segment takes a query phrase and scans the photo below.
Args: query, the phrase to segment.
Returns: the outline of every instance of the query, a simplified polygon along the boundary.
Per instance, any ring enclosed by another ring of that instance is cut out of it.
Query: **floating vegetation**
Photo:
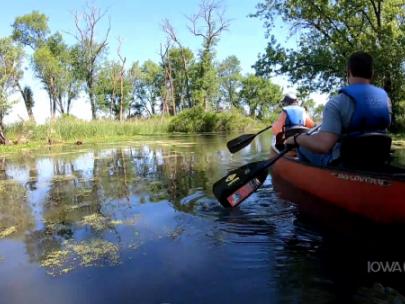
[[[47,268],[54,268],[59,267],[64,264],[67,259],[69,255],[69,251],[65,250],[57,250],[50,252],[41,262],[41,266]]]
[[[54,175],[52,179],[55,182],[67,181],[71,181],[76,179],[76,176],[72,175]]]
[[[14,226],[12,226],[3,230],[0,230],[0,239],[5,238],[11,235],[17,231],[17,228]]]
[[[116,225],[122,225],[123,223],[123,221],[121,220],[112,220],[110,223],[115,226]]]
[[[119,251],[118,247],[114,244],[110,242],[102,240],[93,240],[89,242],[81,242],[77,244],[73,244],[68,247],[77,254],[80,260],[80,265],[87,267],[96,265],[101,262],[101,263],[111,265],[115,265],[119,263]]]
[[[90,215],[88,215],[83,217],[82,221],[80,221],[80,225],[84,225],[89,226],[95,230],[99,230],[98,231],[107,229],[113,227],[111,226],[124,225],[132,225],[136,224],[139,220],[139,216],[135,216],[131,218],[123,219],[109,219],[98,213],[94,213]]]
[[[19,183],[17,181],[9,179],[5,179],[7,180],[0,180],[0,194],[9,190],[11,186],[12,187],[15,188],[19,186]]]
[[[168,236],[174,240],[178,238],[182,235],[185,230],[183,227],[177,227],[176,229],[168,233]]]
[[[84,216],[83,220],[79,223],[82,225],[87,225],[96,230],[103,230],[109,227],[110,222],[108,219],[101,215],[97,213],[95,213],[90,215]]]
[[[119,248],[113,243],[99,239],[94,239],[94,240],[78,242],[70,241],[65,241],[63,244],[63,249],[52,251],[43,258],[40,264],[43,267],[47,269],[48,274],[55,276],[67,273],[79,267],[90,267],[113,266],[119,264]]]
[[[92,195],[90,194],[94,191],[91,189],[85,188],[81,188],[80,190],[79,188],[76,195],[79,196],[87,196]]]

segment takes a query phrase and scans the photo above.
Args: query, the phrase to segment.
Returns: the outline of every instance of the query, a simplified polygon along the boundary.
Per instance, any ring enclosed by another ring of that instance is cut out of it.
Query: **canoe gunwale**
[[[400,172],[391,173],[387,172],[367,171],[358,169],[350,168],[344,168],[336,166],[322,166],[299,160],[297,157],[292,157],[288,155],[284,155],[282,158],[300,165],[311,167],[323,170],[331,171],[335,172],[352,174],[369,176],[375,178],[399,181],[405,181],[405,168],[397,167],[398,166],[387,165],[387,168],[392,168],[392,169]],[[273,144],[272,149],[273,153],[279,154],[280,152]]]

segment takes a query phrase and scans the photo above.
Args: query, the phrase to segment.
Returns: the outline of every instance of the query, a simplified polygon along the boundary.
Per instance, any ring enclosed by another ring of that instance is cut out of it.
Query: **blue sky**
[[[122,41],[122,52],[130,65],[135,61],[143,62],[148,59],[159,61],[159,47],[165,40],[165,35],[161,28],[162,20],[166,18],[173,24],[182,43],[197,53],[202,41],[192,36],[188,30],[186,17],[198,11],[199,0],[156,0],[152,1],[138,0],[102,0],[89,2],[76,0],[66,1],[36,0],[22,0],[18,1],[3,2],[0,12],[0,36],[3,37],[11,34],[11,25],[16,17],[29,13],[33,10],[37,10],[49,16],[49,25],[52,32],[61,31],[68,43],[74,43],[74,38],[69,34],[75,31],[73,15],[74,10],[80,10],[85,7],[86,3],[108,10],[107,14],[111,20],[111,30],[109,38],[109,58],[116,58],[117,40],[119,36]],[[247,16],[255,11],[255,7],[259,0],[225,0],[226,17],[231,20],[229,31],[225,32],[217,46],[217,60],[221,60],[230,55],[235,55],[239,58],[244,73],[253,72],[251,67],[258,58],[258,54],[264,51],[266,46],[265,31],[262,21],[256,18],[251,18]],[[48,101],[46,94],[41,88],[41,84],[33,77],[31,72],[27,71],[24,81],[33,87],[37,104],[33,111],[39,121],[43,121],[49,116]],[[73,103],[73,114],[83,118],[90,118],[90,109],[88,104],[84,104],[81,99]],[[18,119],[18,115],[26,117],[25,109],[20,101],[6,120],[10,122]],[[278,32],[279,42],[292,43],[284,38],[287,34],[286,29]],[[100,38],[108,23],[107,17],[99,29]],[[284,86],[289,85],[280,78],[275,80]]]

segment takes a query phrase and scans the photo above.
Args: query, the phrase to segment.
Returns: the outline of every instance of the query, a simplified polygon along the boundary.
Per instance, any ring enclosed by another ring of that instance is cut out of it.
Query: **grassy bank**
[[[107,120],[86,121],[77,119],[73,117],[63,117],[42,125],[37,125],[31,122],[24,122],[11,125],[6,128],[5,135],[11,144],[0,146],[0,153],[17,152],[23,149],[32,149],[49,144],[54,145],[59,144],[88,143],[117,142],[121,140],[131,139],[132,137],[140,135],[154,135],[176,133],[231,132],[240,132],[248,130],[258,129],[264,125],[260,122],[249,118],[237,112],[223,113],[204,112],[202,109],[197,108],[184,111],[175,117],[155,117],[147,119],[135,119],[121,122],[117,121]]]

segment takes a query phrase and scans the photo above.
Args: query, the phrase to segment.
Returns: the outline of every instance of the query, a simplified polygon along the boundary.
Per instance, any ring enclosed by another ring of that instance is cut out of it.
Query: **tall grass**
[[[37,125],[32,122],[23,122],[14,124],[7,127],[5,131],[6,136],[11,142],[18,143],[27,143],[31,144],[36,143],[57,143],[82,141],[83,142],[101,142],[115,138],[118,140],[138,135],[166,134],[173,132],[200,133],[198,132],[220,132],[241,131],[261,127],[261,123],[245,116],[237,111],[224,113],[204,112],[202,108],[196,107],[182,112],[178,115],[174,117],[155,117],[147,119],[135,119],[121,122],[110,120],[104,120],[86,121],[75,118],[71,116],[65,116],[41,125]]]
[[[65,117],[40,125],[36,125],[30,122],[26,122],[14,124],[6,128],[6,136],[9,140],[18,141],[23,138],[29,141],[70,141],[94,139],[101,140],[117,137],[128,137],[138,135],[161,134],[168,132],[168,126],[171,118],[167,117],[156,117],[148,119],[139,119],[120,122],[119,121],[105,120],[86,121],[77,119],[72,117]]]

